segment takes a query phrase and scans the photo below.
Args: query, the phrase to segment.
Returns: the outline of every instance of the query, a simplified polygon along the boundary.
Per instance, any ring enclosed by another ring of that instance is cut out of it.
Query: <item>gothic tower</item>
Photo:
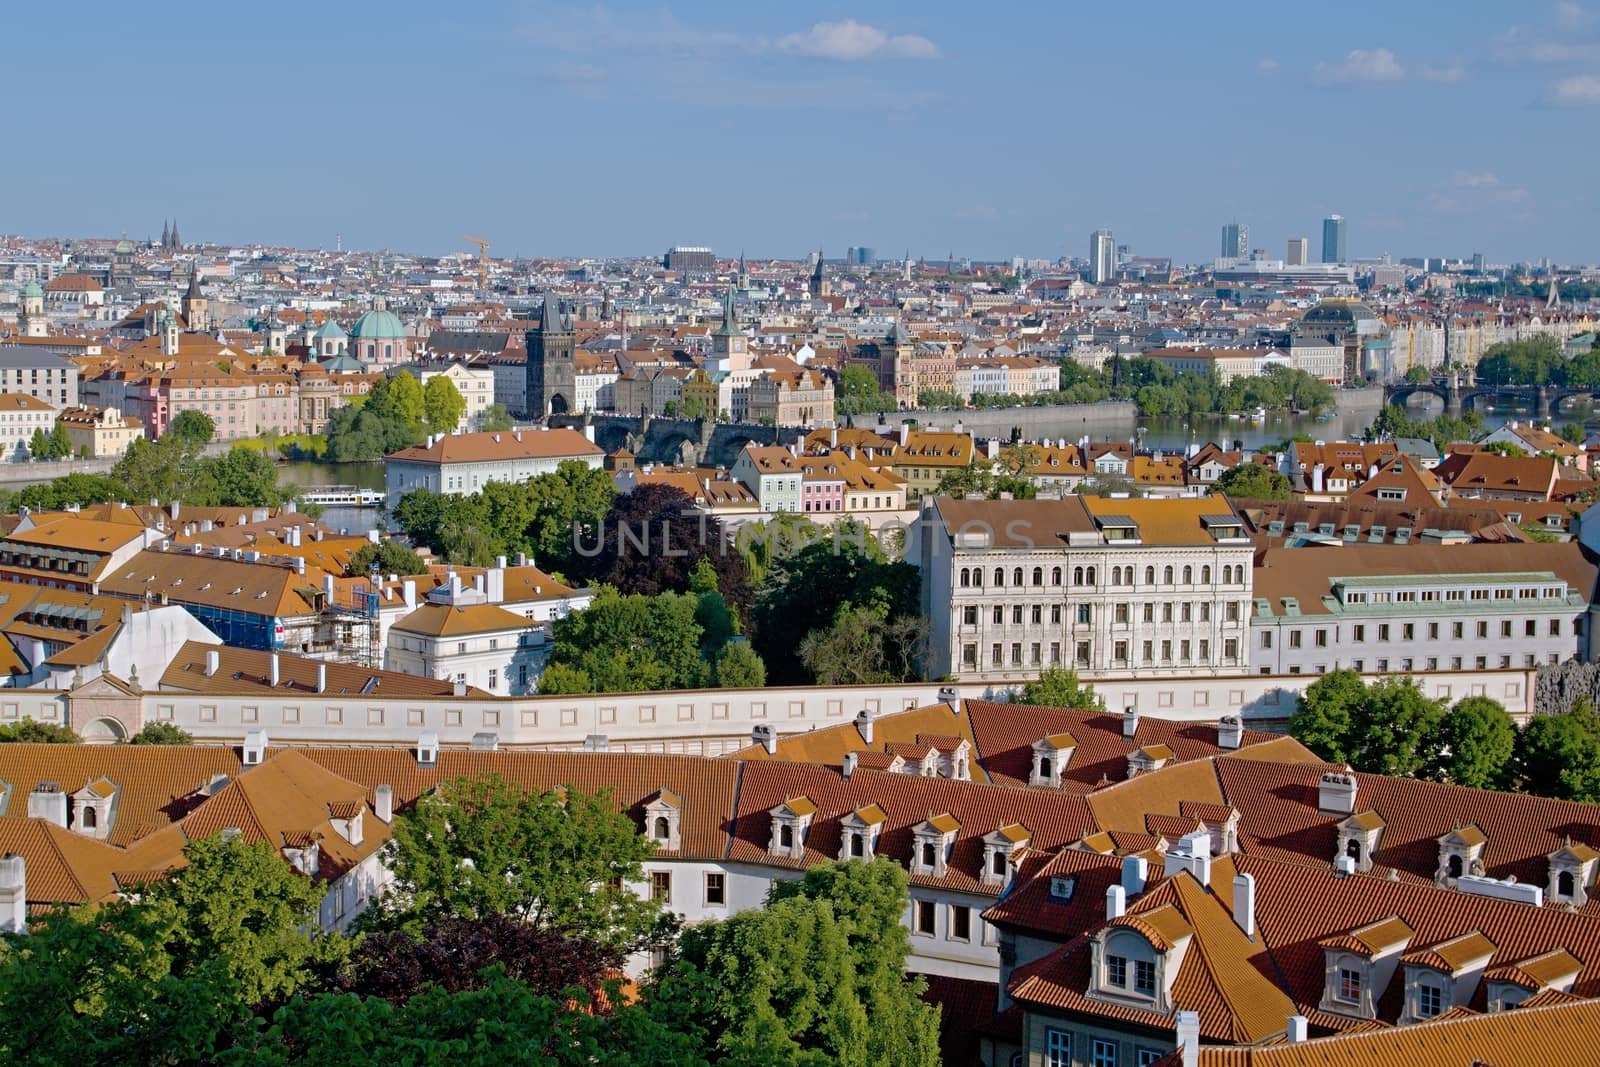
[[[728,371],[741,371],[750,369],[750,355],[748,349],[748,340],[739,328],[734,303],[734,292],[731,285],[725,294],[722,325],[713,333],[713,357],[720,369]]]
[[[200,288],[198,278],[198,262],[192,266],[189,284],[182,301],[182,311],[189,330],[195,332],[209,332],[211,325],[208,301]],[[307,321],[309,326],[310,319],[308,311]]]
[[[817,261],[809,283],[809,294],[812,299],[819,299],[831,295],[831,286],[824,272],[824,262],[822,250],[819,249]]]
[[[527,355],[526,374],[526,415],[532,418],[541,418],[574,410],[576,401],[575,339],[570,318],[564,319],[561,314],[558,298],[552,293],[546,293],[539,324],[525,333]]]

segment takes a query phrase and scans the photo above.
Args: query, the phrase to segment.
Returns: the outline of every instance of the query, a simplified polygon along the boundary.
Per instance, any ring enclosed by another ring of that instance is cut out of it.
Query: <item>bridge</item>
[[[1584,387],[1517,385],[1477,381],[1462,373],[1451,373],[1436,376],[1424,382],[1402,382],[1386,386],[1384,390],[1385,403],[1403,406],[1419,393],[1438,397],[1448,414],[1457,416],[1476,407],[1479,401],[1494,398],[1519,401],[1532,407],[1537,419],[1551,418],[1566,400],[1579,396],[1593,398],[1600,394],[1600,390]]]
[[[579,415],[550,416],[549,425],[593,431],[593,441],[608,453],[626,447],[640,463],[669,465],[731,467],[746,444],[787,446],[803,439],[806,430],[796,427],[776,427],[759,424],[723,422],[701,419],[583,413]]]

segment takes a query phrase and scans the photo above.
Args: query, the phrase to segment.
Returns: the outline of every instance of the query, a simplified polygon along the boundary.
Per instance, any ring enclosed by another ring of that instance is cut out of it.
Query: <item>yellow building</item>
[[[139,419],[123,414],[119,409],[109,408],[80,407],[67,408],[59,415],[59,421],[65,428],[75,455],[81,455],[86,450],[90,458],[121,457],[133,441],[145,438],[144,428]]]
[[[901,444],[894,456],[893,471],[906,482],[906,502],[908,506],[917,504],[924,494],[932,492],[948,472],[971,466],[976,450],[972,436],[965,432],[911,430],[907,424],[901,424]]]

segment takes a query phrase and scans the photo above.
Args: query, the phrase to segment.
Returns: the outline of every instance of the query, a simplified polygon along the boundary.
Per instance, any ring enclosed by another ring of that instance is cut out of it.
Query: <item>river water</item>
[[[280,485],[291,483],[302,488],[339,485],[375,489],[381,492],[385,487],[383,463],[324,463],[312,461],[292,461],[278,464]],[[379,528],[380,511],[376,508],[329,507],[320,521],[328,528],[360,534]]]

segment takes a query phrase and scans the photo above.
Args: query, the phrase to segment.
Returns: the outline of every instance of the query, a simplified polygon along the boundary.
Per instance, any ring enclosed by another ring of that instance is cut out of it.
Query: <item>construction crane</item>
[[[462,239],[466,242],[475,244],[480,247],[479,273],[479,289],[487,289],[488,258],[487,253],[491,246],[491,242],[481,237],[467,236]]]

